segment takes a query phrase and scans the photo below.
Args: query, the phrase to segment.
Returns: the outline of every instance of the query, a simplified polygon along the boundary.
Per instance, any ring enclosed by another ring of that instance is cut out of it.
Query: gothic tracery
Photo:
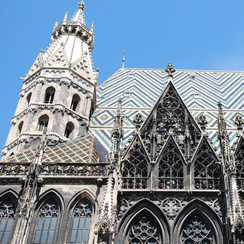
[[[128,239],[128,243],[131,244],[157,244],[162,243],[162,240],[160,240],[159,230],[158,229],[154,222],[149,218],[145,216],[143,216],[134,224],[132,226],[129,232]]]

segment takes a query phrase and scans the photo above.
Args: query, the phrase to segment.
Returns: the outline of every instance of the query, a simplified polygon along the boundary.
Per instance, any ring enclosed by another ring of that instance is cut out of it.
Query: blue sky
[[[174,69],[234,70],[244,71],[244,0],[229,1],[225,0],[173,0],[169,1],[161,0],[146,1],[142,0],[85,0],[85,16],[87,24],[90,28],[93,19],[95,23],[94,29],[95,35],[95,48],[93,52],[94,67],[100,67],[99,85],[121,67],[122,63],[123,51],[126,50],[126,60],[125,67],[134,68],[165,68],[170,60],[174,64]],[[36,58],[40,48],[45,49],[51,42],[50,38],[53,27],[57,18],[61,22],[67,10],[69,19],[77,9],[79,0],[48,0],[35,1],[31,0],[17,1],[1,1],[0,2],[0,28],[1,32],[0,59],[1,78],[0,85],[1,92],[0,101],[1,116],[0,123],[0,148],[4,146],[10,126],[10,121],[14,114],[17,105],[19,92],[22,86],[22,82],[18,77],[24,77]]]

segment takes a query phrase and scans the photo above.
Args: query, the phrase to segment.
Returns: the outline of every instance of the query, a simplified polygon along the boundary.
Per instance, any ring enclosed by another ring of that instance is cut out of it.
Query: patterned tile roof
[[[105,148],[101,144],[90,132],[86,136],[77,138],[64,143],[59,144],[55,146],[46,147],[45,152],[43,158],[43,162],[48,163],[102,163],[106,162],[106,156],[107,152]],[[0,161],[2,163],[31,163],[34,159],[37,147],[31,147],[18,153],[4,160]]]
[[[93,133],[108,150],[110,146],[110,136],[113,125],[113,121],[116,111],[118,98],[123,97],[122,107],[127,118],[124,124],[124,145],[131,138],[134,127],[133,120],[135,115],[138,111],[142,113],[145,118],[148,114],[167,84],[167,74],[164,69],[120,69],[107,80],[98,87],[98,100],[97,107],[91,119],[91,129]],[[206,115],[208,123],[207,130],[210,138],[213,142],[213,146],[218,146],[217,137],[217,121],[218,115],[217,104],[218,100],[222,102],[228,129],[230,134],[231,144],[234,142],[237,130],[234,124],[234,119],[237,113],[244,115],[244,72],[212,71],[182,70],[177,70],[174,74],[174,83],[183,100],[186,104],[194,117],[196,118],[203,113]]]

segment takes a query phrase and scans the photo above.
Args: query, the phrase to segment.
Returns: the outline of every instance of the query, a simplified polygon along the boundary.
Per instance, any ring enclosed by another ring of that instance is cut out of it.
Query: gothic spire
[[[28,73],[26,78],[28,78],[35,73],[42,67],[61,68],[70,68],[83,77],[88,80],[95,80],[96,74],[93,69],[93,65],[91,57],[91,53],[93,49],[94,39],[94,32],[93,34],[94,22],[92,25],[90,30],[85,24],[84,11],[84,1],[81,1],[77,11],[69,21],[67,20],[68,16],[68,12],[66,12],[62,23],[59,24],[57,20],[54,26],[51,36],[53,43],[48,47],[47,51],[42,54],[43,58],[43,65],[41,66],[34,63],[34,64]]]
[[[118,102],[118,106],[116,114],[114,121],[114,124],[113,129],[111,135],[111,139],[112,145],[111,152],[109,158],[109,159],[112,163],[113,161],[118,159],[119,155],[120,145],[121,139],[123,139],[123,120],[125,116],[124,115],[122,111],[122,98],[119,98]]]
[[[81,24],[85,24],[84,13],[85,4],[83,0],[79,3],[78,11],[77,9],[77,11],[72,18],[71,21],[78,22],[83,23]]]

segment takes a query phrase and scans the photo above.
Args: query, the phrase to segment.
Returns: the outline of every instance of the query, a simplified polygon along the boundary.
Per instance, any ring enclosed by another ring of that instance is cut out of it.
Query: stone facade
[[[71,21],[67,21],[67,13],[62,24],[56,23],[52,34],[53,44],[45,54],[40,52],[23,85],[18,106],[12,124],[7,143],[3,150],[4,156],[0,164],[0,242],[13,244],[26,243],[81,243],[86,244],[125,243],[201,244],[205,243],[220,244],[244,244],[244,147],[243,118],[239,114],[233,118],[237,129],[236,143],[231,148],[229,134],[221,102],[216,103],[219,149],[214,148],[207,132],[208,124],[205,114],[200,113],[196,120],[181,97],[174,83],[175,70],[170,62],[164,71],[167,75],[167,84],[146,117],[140,113],[133,113],[133,134],[125,148],[121,149],[121,143],[125,136],[126,112],[123,108],[125,97],[118,99],[110,136],[110,150],[106,149],[105,143],[96,136],[99,129],[95,132],[89,129],[90,119],[96,100],[97,73],[90,69],[91,59],[86,59],[88,53],[82,56],[82,64],[79,54],[72,62],[72,53],[67,53],[67,42],[59,41],[71,36],[73,45],[78,40],[90,52],[93,46],[92,28],[85,27],[83,15],[84,5],[83,0]],[[74,124],[73,129],[67,133],[67,127]]]

